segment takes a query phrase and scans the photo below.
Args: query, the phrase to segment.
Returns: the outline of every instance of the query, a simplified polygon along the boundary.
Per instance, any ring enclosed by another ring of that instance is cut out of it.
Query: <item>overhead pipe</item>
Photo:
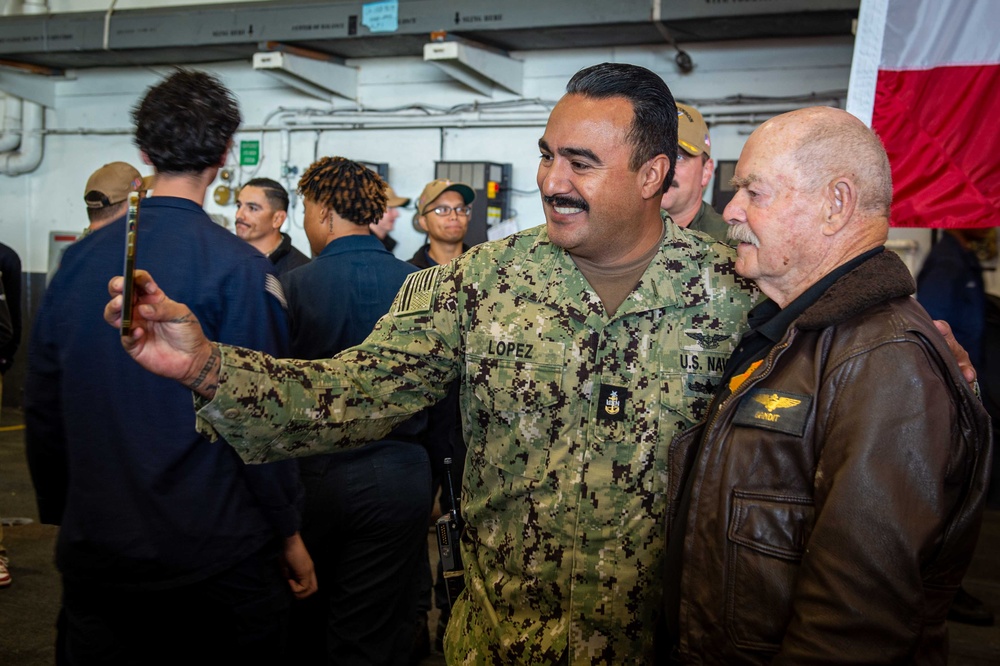
[[[3,153],[16,150],[20,145],[22,133],[22,100],[18,98],[10,96],[6,96],[4,103],[4,118],[3,129],[0,133],[0,153]]]
[[[22,104],[22,128],[19,148],[15,151],[8,151],[0,155],[0,174],[14,176],[34,171],[41,162],[43,154],[43,132],[44,106],[23,99]]]
[[[7,95],[5,102],[4,130],[0,137],[0,174],[13,176],[34,171],[42,160],[43,148],[44,107],[39,104]],[[49,12],[47,0],[21,0],[21,14],[45,14]]]

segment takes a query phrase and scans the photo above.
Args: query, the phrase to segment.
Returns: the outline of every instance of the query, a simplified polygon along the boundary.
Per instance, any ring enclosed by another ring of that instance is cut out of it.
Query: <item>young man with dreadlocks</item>
[[[432,499],[429,458],[419,438],[426,419],[420,414],[391,432],[384,440],[344,452],[310,458],[299,465],[307,497],[301,534],[315,562],[320,593],[295,605],[291,664],[405,664],[412,644],[421,549],[427,549],[426,533]],[[385,182],[368,168],[341,157],[324,157],[309,167],[297,185],[305,207],[304,227],[315,260],[283,276],[291,324],[293,357],[304,359],[326,359],[363,341],[386,312],[407,276],[418,269],[390,254],[368,226],[383,217],[386,204]]]

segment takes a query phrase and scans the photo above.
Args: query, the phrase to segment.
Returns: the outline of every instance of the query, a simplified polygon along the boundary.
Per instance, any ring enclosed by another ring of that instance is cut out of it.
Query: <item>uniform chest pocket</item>
[[[563,357],[564,345],[547,341],[501,338],[479,334],[469,336],[465,380],[471,389],[470,422],[473,429],[481,430],[487,461],[496,467],[521,477],[540,479],[544,473],[547,459],[547,446],[539,443],[555,440],[553,429],[560,427],[555,415],[565,401],[562,383],[564,374]]]

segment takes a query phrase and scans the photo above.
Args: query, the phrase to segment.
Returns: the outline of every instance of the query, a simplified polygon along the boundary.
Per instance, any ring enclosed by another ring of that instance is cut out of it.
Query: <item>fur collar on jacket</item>
[[[795,321],[795,327],[806,330],[816,330],[825,328],[850,318],[875,305],[894,298],[909,296],[915,292],[915,281],[903,261],[891,250],[885,249],[839,279],[810,307]]]

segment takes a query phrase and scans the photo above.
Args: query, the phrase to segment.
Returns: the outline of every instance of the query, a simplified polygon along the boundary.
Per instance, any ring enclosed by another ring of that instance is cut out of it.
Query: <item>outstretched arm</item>
[[[138,269],[135,273],[136,303],[133,314],[133,328],[130,335],[122,336],[122,343],[127,353],[143,367],[156,374],[178,381],[208,400],[214,398],[218,381],[221,356],[217,345],[207,339],[197,319],[187,306],[169,299],[146,271]],[[104,311],[104,318],[111,326],[120,327],[122,311],[124,278],[117,276],[111,280],[108,287],[111,298]]]

